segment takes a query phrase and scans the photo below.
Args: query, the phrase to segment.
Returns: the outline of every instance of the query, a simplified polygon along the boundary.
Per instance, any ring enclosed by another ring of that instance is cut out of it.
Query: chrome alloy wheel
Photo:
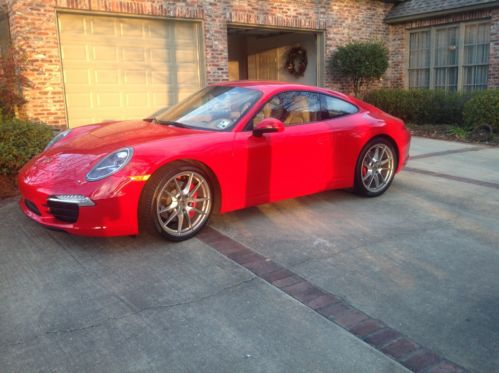
[[[167,181],[159,192],[156,201],[156,210],[159,224],[164,231],[172,236],[182,237],[191,233],[203,224],[210,215],[212,200],[210,188],[207,180],[199,173],[192,171],[185,171],[176,174]]]
[[[366,190],[373,193],[379,192],[388,186],[394,172],[394,165],[395,163],[392,149],[387,145],[383,143],[376,143],[368,149],[363,158],[361,169],[361,177],[362,183]]]

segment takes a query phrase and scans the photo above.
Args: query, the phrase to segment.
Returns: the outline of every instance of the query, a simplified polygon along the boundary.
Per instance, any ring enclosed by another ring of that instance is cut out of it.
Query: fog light
[[[73,203],[83,207],[86,206],[94,206],[95,204],[91,199],[82,195],[66,194],[62,195],[58,195],[47,198],[50,201],[68,203]]]

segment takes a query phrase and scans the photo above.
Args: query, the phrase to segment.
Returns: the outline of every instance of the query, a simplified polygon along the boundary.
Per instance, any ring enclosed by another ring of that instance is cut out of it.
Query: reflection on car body
[[[75,234],[101,236],[134,235],[143,230],[156,231],[168,239],[178,241],[192,237],[203,228],[213,211],[227,212],[250,206],[337,188],[352,188],[359,194],[370,197],[379,196],[388,189],[395,175],[407,163],[410,141],[410,135],[403,122],[360,100],[322,88],[277,82],[255,82],[243,81],[209,86],[176,105],[160,110],[144,120],[111,122],[80,127],[60,133],[42,153],[30,161],[20,172],[21,208],[26,215],[43,225]]]

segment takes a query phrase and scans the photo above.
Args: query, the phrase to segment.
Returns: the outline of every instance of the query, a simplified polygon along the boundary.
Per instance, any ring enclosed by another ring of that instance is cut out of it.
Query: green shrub
[[[0,174],[7,175],[15,175],[24,164],[35,155],[43,150],[53,135],[52,129],[48,126],[14,118],[0,118]]]
[[[439,90],[427,90],[381,89],[369,92],[365,95],[364,100],[378,107],[388,113],[409,122],[417,124],[451,124],[461,126],[464,124],[463,113],[464,105],[471,95],[452,92],[447,92]]]
[[[329,63],[329,69],[333,74],[336,73],[345,78],[349,79],[352,83],[355,96],[358,96],[360,89],[364,86],[368,86],[373,80],[378,79],[384,74],[388,67],[388,50],[383,43],[376,41],[359,42],[357,41],[338,48],[331,56]]]
[[[499,132],[499,89],[489,90],[475,93],[471,99],[464,105],[464,121],[467,126],[472,127],[476,127],[485,124],[490,125],[496,133]]]

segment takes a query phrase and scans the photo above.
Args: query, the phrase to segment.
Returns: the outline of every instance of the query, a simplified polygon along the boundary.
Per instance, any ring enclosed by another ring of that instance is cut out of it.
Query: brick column
[[[387,44],[389,51],[389,67],[386,74],[385,86],[392,88],[404,88],[405,64],[406,42],[406,33],[407,35],[404,25],[391,25],[389,33],[389,41]]]
[[[205,18],[204,27],[205,47],[204,45],[205,55],[205,60],[207,83],[210,84],[228,80],[228,56],[227,33],[227,26],[224,2],[217,0],[208,0],[204,2],[204,14]]]
[[[492,11],[491,17],[491,24],[490,47],[489,63],[488,82],[488,88],[499,88],[499,8],[497,8]]]
[[[55,125],[66,126],[65,106],[63,86],[61,61],[59,51],[56,13],[54,7],[54,2],[49,0],[35,2],[27,0],[15,0],[9,3],[9,21],[12,40],[12,44],[26,53],[28,60],[28,69],[26,76],[31,82],[32,86],[23,90],[23,94],[27,101],[23,111],[30,119],[38,120]]]

